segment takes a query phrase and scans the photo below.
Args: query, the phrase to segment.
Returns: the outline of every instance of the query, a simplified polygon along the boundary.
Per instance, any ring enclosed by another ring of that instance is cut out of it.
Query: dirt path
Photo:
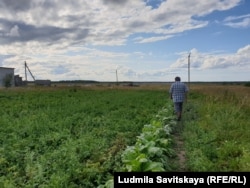
[[[175,146],[175,149],[177,157],[177,171],[184,172],[187,170],[186,167],[186,156],[184,148],[184,143],[182,137],[183,122],[181,121],[177,123],[177,125],[176,129],[173,134],[173,138]]]

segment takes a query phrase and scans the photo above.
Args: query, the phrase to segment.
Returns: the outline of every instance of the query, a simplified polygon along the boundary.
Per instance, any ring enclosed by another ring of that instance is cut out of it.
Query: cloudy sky
[[[250,0],[111,0],[5,0],[0,0],[0,67],[8,67],[15,68],[15,73],[25,78],[24,62],[26,61],[32,73],[36,79],[49,79],[53,81],[66,80],[85,80],[108,81],[130,81],[172,81],[176,75],[181,76],[183,82],[188,80],[188,62],[190,62],[190,81],[250,81]],[[29,74],[27,80],[33,80]]]

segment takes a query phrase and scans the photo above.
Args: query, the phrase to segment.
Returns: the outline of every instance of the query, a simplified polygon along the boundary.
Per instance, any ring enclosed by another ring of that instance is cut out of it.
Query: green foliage
[[[163,172],[171,170],[169,164],[167,164],[167,158],[173,156],[174,152],[170,144],[171,142],[170,136],[172,127],[176,125],[176,121],[173,122],[174,116],[169,113],[171,106],[166,107],[161,109],[155,117],[151,120],[151,124],[147,124],[143,126],[142,132],[137,138],[135,145],[126,147],[122,154],[122,162],[123,168],[119,171],[132,172]],[[106,184],[112,182],[113,182],[113,178],[108,180],[105,184],[100,185],[98,188],[108,188],[112,184]]]
[[[108,182],[107,180],[105,184],[102,184],[97,187],[98,188],[113,188],[114,186],[114,182],[113,178],[111,179],[108,180]]]
[[[159,171],[166,171],[171,169],[167,169],[168,165],[166,164],[167,159],[165,159],[173,154],[172,148],[170,146],[171,140],[170,138],[171,128],[175,123],[172,121],[173,117],[169,115],[169,118],[166,118],[167,113],[162,113],[167,111],[166,108],[161,110],[151,122],[151,124],[147,124],[143,126],[142,132],[137,138],[137,140],[134,146],[128,146],[124,152],[122,156],[122,160],[125,166],[123,171],[134,172],[145,172],[152,171],[150,172]]]
[[[27,88],[15,90],[1,90],[0,127],[0,187],[7,187],[96,187],[107,181],[114,171],[119,171],[121,168],[121,153],[127,145],[133,145],[145,124],[151,121],[152,118],[164,104],[162,103],[166,98],[165,93],[161,91],[119,90],[95,90],[80,88],[45,88],[38,87],[34,88]]]
[[[186,121],[184,132],[185,143],[187,159],[187,166],[190,171],[250,171],[250,156],[249,149],[245,149],[250,147],[250,132],[249,106],[246,102],[246,98],[243,93],[238,94],[231,91],[225,87],[222,91],[218,91],[213,95],[202,95],[203,97],[196,97],[193,99],[189,97],[189,102],[186,109],[190,109],[184,113]]]

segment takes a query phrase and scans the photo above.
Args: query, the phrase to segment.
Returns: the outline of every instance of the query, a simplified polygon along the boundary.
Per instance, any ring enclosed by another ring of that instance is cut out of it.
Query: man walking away
[[[171,84],[169,91],[170,95],[170,97],[173,101],[174,105],[174,109],[177,116],[177,120],[180,121],[181,119],[182,113],[183,103],[187,98],[188,87],[182,81],[181,83],[181,79],[178,75],[176,78],[175,76],[175,82]]]

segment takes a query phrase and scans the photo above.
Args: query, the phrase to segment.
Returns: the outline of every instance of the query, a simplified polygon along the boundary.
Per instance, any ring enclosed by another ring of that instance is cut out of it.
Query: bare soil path
[[[177,159],[176,170],[182,172],[183,172],[187,171],[186,166],[186,156],[184,148],[184,144],[182,136],[182,131],[184,123],[185,122],[182,121],[178,122],[176,128],[173,133],[173,137],[174,147],[176,154]]]

